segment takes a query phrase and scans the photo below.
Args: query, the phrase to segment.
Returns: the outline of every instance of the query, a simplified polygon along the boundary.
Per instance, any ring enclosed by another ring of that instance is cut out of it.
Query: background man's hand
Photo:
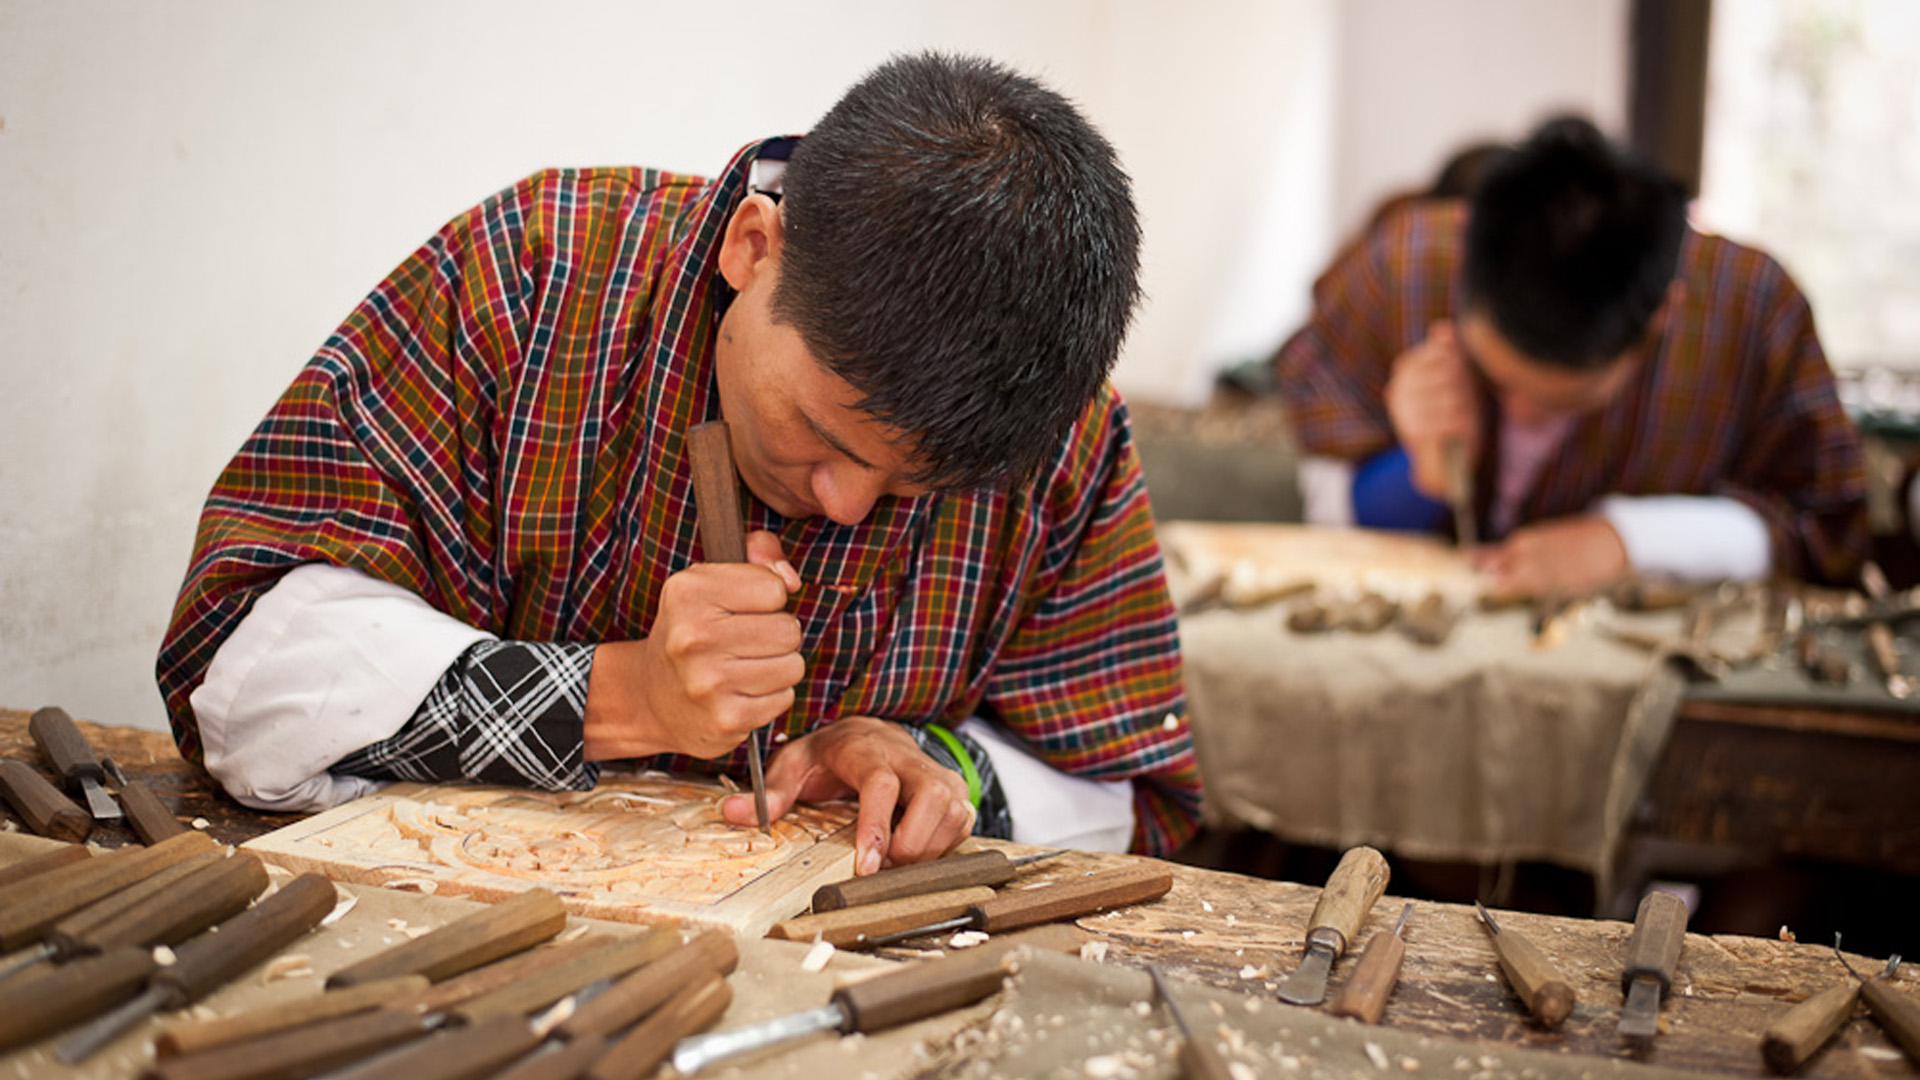
[[[1557,519],[1520,528],[1499,544],[1480,548],[1476,553],[1476,562],[1496,592],[1510,595],[1575,597],[1593,594],[1621,580],[1630,569],[1627,553],[1617,532],[1602,516],[1583,516]]]
[[[1479,400],[1468,359],[1458,345],[1451,322],[1435,322],[1425,340],[1397,356],[1383,396],[1398,443],[1407,450],[1413,487],[1431,499],[1447,498],[1446,443],[1453,438],[1466,442],[1469,463],[1477,460],[1480,423]]]
[[[814,802],[857,797],[855,874],[864,875],[880,870],[884,861],[900,865],[942,856],[970,834],[976,817],[963,778],[930,758],[898,724],[871,717],[849,715],[779,748],[773,755],[765,771],[769,815],[777,820],[798,800]],[[733,824],[750,825],[756,821],[751,796],[735,794],[723,802],[724,816]]]
[[[752,730],[784,715],[795,701],[795,688],[805,674],[800,623],[785,610],[788,595],[801,586],[797,572],[786,562],[775,534],[759,530],[749,536],[747,564],[698,564],[670,577],[663,586],[659,607],[650,635],[644,640],[604,643],[596,648],[586,707],[585,750],[588,761],[678,752],[697,757],[715,757],[736,747]]]

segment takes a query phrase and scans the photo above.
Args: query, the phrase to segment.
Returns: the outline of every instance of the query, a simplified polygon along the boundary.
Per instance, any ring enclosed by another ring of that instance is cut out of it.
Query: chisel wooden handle
[[[817,913],[973,886],[998,886],[1012,879],[1018,870],[1002,851],[984,850],[961,855],[952,855],[924,862],[889,868],[868,876],[822,886],[813,894],[812,911]]]
[[[711,1026],[724,1014],[732,999],[732,988],[718,974],[709,972],[676,996],[607,1050],[587,1072],[588,1080],[639,1080],[650,1075],[671,1054],[676,1043]]]
[[[464,1080],[492,1075],[497,1069],[532,1050],[541,1040],[526,1022],[508,1021],[459,1028],[438,1034],[335,1075],[335,1080]]]
[[[317,925],[335,907],[339,895],[331,882],[317,873],[308,873],[298,876],[255,905],[219,925],[217,930],[196,937],[177,948],[175,962],[155,972],[150,987],[166,992],[171,1007],[178,1008],[192,1003],[264,960]]]
[[[148,785],[136,780],[128,780],[120,786],[118,792],[123,811],[128,822],[143,843],[151,845],[188,831],[175,814],[166,807]]]
[[[584,1035],[561,1043],[549,1041],[532,1053],[494,1075],[493,1080],[575,1080],[607,1052],[607,1039],[599,1035]]]
[[[679,945],[678,935],[670,930],[650,930],[601,944],[561,964],[461,1005],[455,1015],[472,1027],[500,1018],[523,1017],[552,1004],[596,981],[619,978],[667,954]]]
[[[1576,993],[1559,970],[1527,939],[1507,930],[1493,936],[1498,962],[1511,987],[1532,1015],[1546,1028],[1557,1028],[1570,1016],[1576,1003]]]
[[[1405,942],[1398,934],[1380,930],[1369,942],[1349,979],[1329,1005],[1329,1010],[1333,1015],[1357,1018],[1368,1024],[1378,1024],[1395,986],[1405,953]]]
[[[63,843],[42,853],[0,869],[0,888],[35,877],[48,871],[89,858],[93,850],[81,843]]]
[[[29,734],[56,773],[73,789],[77,789],[84,779],[104,784],[106,774],[98,759],[70,716],[61,707],[49,706],[36,711],[30,718],[28,726]]]
[[[217,844],[203,833],[192,832],[150,847],[121,849],[62,867],[0,889],[0,951],[11,951],[40,938],[60,919],[167,866],[201,852],[216,850]]]
[[[878,937],[926,926],[966,915],[974,908],[997,898],[994,890],[984,886],[974,886],[885,901],[784,920],[769,929],[767,937],[783,940],[800,941],[824,940],[840,947],[854,946]]]
[[[1909,1055],[1915,1062],[1920,1063],[1920,1004],[1882,979],[1871,979],[1861,985],[1861,995],[1878,1022]]]
[[[1109,870],[1038,887],[1006,891],[969,909],[977,929],[996,932],[1096,913],[1131,904],[1152,901],[1166,894],[1172,886],[1171,870],[1151,862],[1140,866]]]
[[[154,1080],[302,1080],[348,1064],[425,1034],[428,1030],[418,1013],[376,1008],[261,1037],[159,1060],[147,1075]]]
[[[101,951],[121,945],[176,945],[225,920],[236,916],[267,888],[268,878],[264,864],[252,853],[240,852],[195,868],[180,879],[177,885],[155,894],[90,927],[83,928],[82,944],[90,951]]]
[[[625,1028],[643,1018],[684,987],[690,986],[703,974],[711,972],[725,977],[737,967],[739,951],[730,934],[720,931],[707,931],[660,959],[631,974],[580,1007],[555,1030],[561,1037],[572,1041],[591,1036],[608,1036]]]
[[[331,974],[326,984],[329,989],[405,974],[421,974],[436,982],[555,937],[566,924],[567,914],[557,895],[536,887]]]
[[[907,967],[836,990],[831,997],[847,1013],[845,1032],[876,1032],[968,1005],[998,991],[1005,976],[1004,953],[991,957],[992,963],[963,952],[939,959],[917,962]]]
[[[1361,845],[1348,850],[1335,868],[1314,907],[1308,924],[1308,936],[1311,941],[1319,931],[1332,931],[1340,936],[1334,947],[1336,956],[1344,952],[1375,902],[1383,895],[1391,873],[1384,856],[1372,847]]]
[[[116,1006],[134,996],[158,967],[148,949],[125,947],[55,968],[38,977],[12,979],[0,987],[0,1050],[37,1040]]]
[[[713,563],[739,563],[747,561],[744,524],[741,512],[738,475],[734,465],[728,428],[725,421],[708,421],[691,427],[686,436],[704,562]]]
[[[163,868],[141,880],[63,918],[46,932],[45,941],[54,948],[54,956],[64,957],[84,952],[99,952],[116,945],[156,943],[127,938],[110,931],[129,918],[131,913],[164,896],[169,904],[173,898],[170,893],[174,886],[198,870],[226,859],[219,849],[196,853],[188,858]],[[111,932],[102,937],[103,928]]]
[[[1662,998],[1670,990],[1673,976],[1683,948],[1688,915],[1685,903],[1669,893],[1651,892],[1640,902],[1622,976],[1623,991],[1630,991],[1635,978],[1649,975],[1658,979]]]
[[[1860,985],[1849,978],[1816,994],[1794,1006],[1766,1029],[1761,1042],[1761,1055],[1767,1067],[1775,1073],[1786,1074],[1796,1070],[1830,1039],[1852,1014],[1860,996]]]
[[[424,990],[430,983],[422,976],[412,975],[360,984],[351,988],[308,996],[223,1017],[178,1021],[160,1032],[154,1040],[155,1054],[162,1059],[200,1053],[222,1046],[251,1041],[282,1032],[378,1008],[398,998]]]
[[[0,792],[35,834],[74,843],[83,841],[91,834],[93,819],[31,767],[16,759],[0,760]]]

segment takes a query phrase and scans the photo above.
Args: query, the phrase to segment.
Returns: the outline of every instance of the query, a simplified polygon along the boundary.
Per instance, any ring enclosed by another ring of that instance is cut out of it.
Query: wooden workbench
[[[1504,924],[1533,938],[1568,974],[1581,998],[1573,1017],[1558,1032],[1545,1031],[1529,1023],[1496,973],[1493,954],[1469,907],[1419,902],[1406,928],[1407,954],[1402,978],[1387,1011],[1386,1023],[1394,1029],[1492,1047],[1525,1046],[1561,1054],[1576,1073],[1583,1058],[1631,1058],[1613,1034],[1619,1006],[1618,960],[1631,927],[1624,923],[1510,913]],[[1106,944],[1106,960],[1123,964],[1161,963],[1171,974],[1272,1001],[1272,990],[1297,964],[1305,924],[1319,891],[1314,887],[1176,865],[1174,890],[1162,901],[1081,923]],[[1841,972],[1830,950],[1819,945],[1752,938],[1690,935],[1672,997],[1661,1014],[1662,1036],[1644,1060],[1649,1064],[1728,1075],[1764,1076],[1756,1048],[1760,1032],[1788,1004],[1834,981]],[[285,825],[291,817],[252,812],[214,793],[207,778],[178,759],[165,733],[81,723],[96,749],[151,786],[184,821],[195,822],[221,841],[238,843]],[[1801,1075],[1817,1077],[1920,1077],[1914,1066],[1863,1013]],[[25,730],[27,713],[0,709],[0,754],[39,764]],[[1389,889],[1355,943],[1355,953],[1397,916],[1402,906]],[[1126,857],[1077,854],[1053,862],[1058,867],[1116,862]],[[1920,966],[1906,964],[1897,984],[1909,994],[1920,994]],[[130,841],[123,829],[102,828],[95,841],[112,845]],[[1351,973],[1351,956],[1334,969],[1335,987]],[[1857,968],[1874,964],[1873,958],[1853,957]]]

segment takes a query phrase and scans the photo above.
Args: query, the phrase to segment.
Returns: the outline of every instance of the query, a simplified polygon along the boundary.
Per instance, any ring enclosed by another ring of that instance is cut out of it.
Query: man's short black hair
[[[1552,119],[1489,169],[1472,196],[1464,284],[1469,308],[1481,312],[1513,347],[1535,360],[1574,370],[1593,370],[1607,365],[1641,340],[1672,283],[1687,223],[1684,187],[1650,163],[1609,143],[1589,121],[1574,116]]]
[[[992,62],[970,57],[923,54],[892,59],[856,84],[794,149],[782,180],[785,238],[774,315],[795,328],[812,352],[862,395],[861,408],[914,439],[921,483],[948,491],[1028,478],[1058,451],[1062,437],[1105,383],[1138,299],[1139,228],[1128,181],[1110,144],[1060,94]]]

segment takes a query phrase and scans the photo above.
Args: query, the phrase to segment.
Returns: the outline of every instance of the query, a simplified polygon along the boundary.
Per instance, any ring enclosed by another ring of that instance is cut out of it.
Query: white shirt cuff
[[[1129,780],[1105,781],[1069,775],[1046,763],[1006,733],[978,718],[970,718],[957,729],[973,739],[989,754],[1009,807],[1014,842],[1037,846],[1124,853],[1130,849],[1135,824],[1133,783]]]
[[[1595,509],[1619,534],[1631,566],[1641,575],[1666,576],[1686,581],[1755,580],[1768,576],[1772,567],[1771,535],[1764,519],[1750,506],[1734,498],[1722,496],[1637,496],[1609,495],[1600,500]]]
[[[1303,515],[1306,522],[1313,525],[1335,527],[1350,527],[1356,524],[1352,492],[1356,467],[1351,461],[1324,456],[1310,455],[1302,458],[1298,465],[1298,476],[1303,502]]]
[[[191,694],[209,772],[239,803],[262,810],[318,811],[379,788],[373,780],[329,774],[329,767],[346,755],[399,732],[446,671],[468,647],[493,636],[437,610],[416,594],[355,570],[317,563],[297,566],[261,597],[213,657],[203,684]]]

